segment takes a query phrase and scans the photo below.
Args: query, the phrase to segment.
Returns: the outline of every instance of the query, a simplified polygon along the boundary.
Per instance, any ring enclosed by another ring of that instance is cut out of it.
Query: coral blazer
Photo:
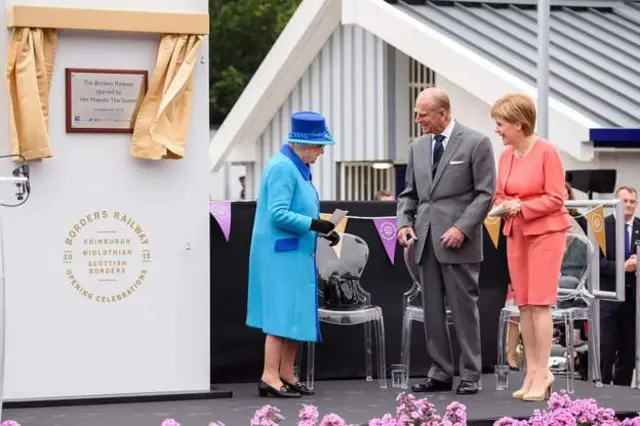
[[[523,158],[516,158],[513,147],[508,145],[502,152],[499,160],[496,193],[494,197],[494,206],[510,199],[521,199],[521,213],[513,218],[505,217],[504,235],[510,236],[511,230],[515,223],[522,228],[524,235],[530,236],[565,230],[571,226],[568,213],[564,206],[565,174],[559,154],[553,146],[543,138],[538,138],[529,153]]]

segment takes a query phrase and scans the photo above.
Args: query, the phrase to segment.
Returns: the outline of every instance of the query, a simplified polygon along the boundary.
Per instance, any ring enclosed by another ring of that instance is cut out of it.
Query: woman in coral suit
[[[549,142],[534,135],[536,116],[535,104],[529,96],[518,94],[508,94],[497,100],[490,113],[496,124],[496,133],[501,136],[506,147],[499,158],[497,184],[494,206],[500,205],[504,207],[506,219],[503,231],[507,238],[507,253],[510,276],[519,309],[526,364],[526,374],[522,388],[512,394],[514,398],[529,401],[541,401],[549,395],[554,378],[548,367],[553,335],[551,307],[556,303],[559,277],[566,241],[566,231],[570,226],[568,214],[564,206],[565,181],[563,168],[559,154]]]
[[[324,147],[336,143],[326,127],[325,118],[314,112],[298,112],[291,117],[291,131],[280,151],[270,159],[263,172],[257,205],[250,250],[248,305],[246,324],[251,327],[259,328],[266,334],[264,368],[259,386],[259,395],[286,398],[313,394],[311,390],[299,382],[294,373],[297,342],[304,341],[316,342],[320,339],[317,312],[317,272],[315,260],[315,253],[318,233],[326,237],[334,246],[340,240],[332,222],[319,219],[319,202],[316,190],[311,180],[310,166],[324,153]]]

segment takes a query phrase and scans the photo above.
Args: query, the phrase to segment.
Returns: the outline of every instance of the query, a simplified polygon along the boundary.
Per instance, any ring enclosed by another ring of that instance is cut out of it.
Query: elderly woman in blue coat
[[[314,112],[297,112],[291,118],[291,130],[279,153],[272,157],[263,171],[255,218],[250,251],[247,326],[261,329],[266,335],[264,368],[259,387],[259,395],[286,398],[313,394],[311,390],[298,381],[294,374],[297,342],[304,341],[317,342],[320,338],[317,310],[317,276],[315,253],[318,234],[328,239],[332,245],[338,244],[339,238],[331,222],[319,219],[319,198],[312,181],[310,167],[324,152],[325,146],[335,144],[334,140],[327,128],[324,117]]]

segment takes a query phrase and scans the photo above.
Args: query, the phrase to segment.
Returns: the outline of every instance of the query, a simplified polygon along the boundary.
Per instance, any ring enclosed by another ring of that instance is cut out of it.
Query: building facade
[[[253,196],[259,184],[261,169],[286,138],[291,112],[311,108],[324,114],[338,141],[313,167],[315,183],[322,199],[370,200],[378,189],[395,190],[399,179],[403,179],[409,142],[421,132],[413,122],[413,105],[416,95],[425,88],[434,85],[445,89],[451,97],[454,118],[490,137],[497,157],[502,149],[502,141],[494,134],[494,123],[490,116],[490,106],[502,93],[519,90],[535,97],[535,73],[529,64],[535,60],[535,26],[531,29],[531,4],[495,6],[478,2],[474,5],[446,2],[412,5],[410,1],[396,5],[364,0],[356,5],[346,2],[339,13],[340,21],[297,81],[289,81],[291,88],[259,135],[239,141],[222,170],[241,164],[249,178],[247,194]],[[629,34],[640,31],[640,12],[635,5],[611,2],[611,6],[591,3],[577,7],[568,6],[552,11],[551,30],[549,138],[561,151],[566,169],[617,168],[619,184],[634,184],[640,177],[633,165],[640,157],[636,148],[597,149],[589,140],[589,129],[602,127],[640,125],[640,119],[628,110],[638,102],[619,91],[640,82],[640,73],[629,70],[629,63],[640,63],[640,49],[629,47]],[[510,36],[488,29],[482,34],[472,29],[485,25],[488,14],[506,25],[527,24]],[[584,69],[601,73],[604,83],[586,81],[579,87],[565,82],[574,73],[576,82],[586,79]],[[607,58],[620,68],[620,82],[613,81],[612,72],[599,70],[596,65]],[[515,49],[521,47],[506,64],[500,63],[499,51],[509,48]],[[443,30],[436,25],[440,19],[456,26],[455,31]],[[605,24],[616,21],[622,29],[614,34]],[[592,32],[577,28],[589,21],[595,26]],[[591,48],[590,55],[584,55],[589,43],[602,49]],[[628,46],[625,57],[619,56],[621,46]],[[213,179],[220,185],[222,173],[218,171]],[[578,49],[575,53],[568,52],[564,45]],[[221,197],[223,191],[217,190],[211,198]],[[482,54],[490,47],[493,55]],[[212,144],[225,142],[214,138]],[[298,23],[292,18],[291,27]]]

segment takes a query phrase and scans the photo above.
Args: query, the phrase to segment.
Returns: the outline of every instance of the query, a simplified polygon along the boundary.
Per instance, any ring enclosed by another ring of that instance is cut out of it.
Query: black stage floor
[[[390,387],[384,390],[377,388],[377,382],[351,381],[318,382],[315,396],[292,400],[281,400],[258,397],[256,384],[242,384],[222,385],[221,388],[233,391],[234,398],[203,400],[53,407],[3,410],[3,420],[14,420],[25,426],[159,426],[165,418],[174,418],[183,426],[207,426],[212,420],[222,421],[227,426],[241,426],[249,424],[254,412],[267,403],[279,407],[286,418],[282,425],[297,425],[297,413],[303,404],[318,405],[321,416],[332,412],[338,414],[349,424],[365,424],[371,419],[387,413],[395,413],[395,398],[399,390]],[[457,400],[467,406],[468,425],[488,426],[500,417],[528,418],[536,408],[545,409],[546,403],[528,403],[511,399],[510,394],[520,383],[522,376],[518,374],[510,374],[510,391],[496,391],[494,375],[483,375],[483,392],[473,396],[459,397],[453,393],[439,393],[429,395],[429,399],[437,408],[440,415],[451,401]],[[607,386],[597,388],[585,382],[576,381],[576,391],[572,398],[594,397],[601,406],[612,408],[620,415],[631,416],[640,409],[640,390],[627,387]],[[567,381],[557,377],[556,390],[564,388]]]

